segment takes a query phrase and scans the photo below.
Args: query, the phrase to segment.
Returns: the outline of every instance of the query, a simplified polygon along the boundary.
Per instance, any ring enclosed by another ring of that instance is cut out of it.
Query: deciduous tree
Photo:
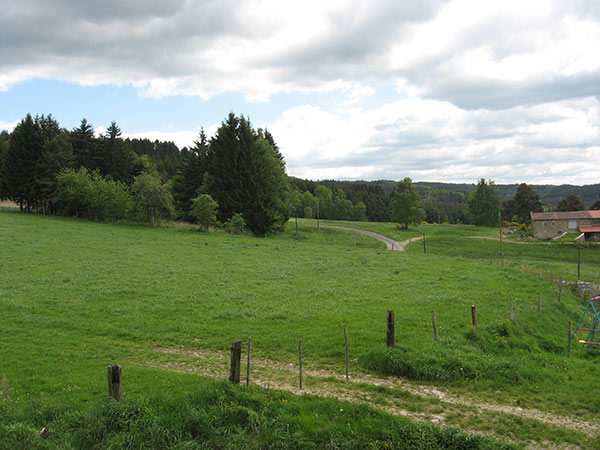
[[[522,183],[518,187],[513,199],[509,200],[506,205],[505,211],[502,212],[506,219],[509,219],[516,216],[517,221],[520,223],[530,224],[531,222],[530,212],[539,212],[543,211],[543,206],[540,200],[539,194],[526,183]]]
[[[156,219],[170,219],[174,212],[172,195],[167,185],[162,183],[160,177],[156,174],[144,173],[135,177],[132,189],[135,202],[138,206],[144,218],[149,221],[150,225],[154,226]]]
[[[192,200],[192,204],[191,213],[201,227],[205,231],[217,221],[217,213],[219,205],[209,194],[201,194]]]
[[[482,226],[494,226],[498,224],[499,216],[501,205],[501,199],[494,185],[493,181],[486,182],[486,180],[482,178],[478,183],[475,190],[469,193],[468,202],[468,206],[471,222],[472,224]]]
[[[412,224],[419,224],[425,217],[425,212],[422,207],[419,195],[410,178],[406,177],[402,181],[398,182],[397,187],[391,202],[392,214],[392,220],[406,229]]]

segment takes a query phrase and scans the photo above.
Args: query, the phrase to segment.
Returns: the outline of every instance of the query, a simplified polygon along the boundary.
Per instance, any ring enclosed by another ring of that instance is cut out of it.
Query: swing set
[[[584,338],[577,341],[585,347],[586,346],[590,349],[596,348],[596,346],[600,346],[600,316],[599,312],[600,306],[600,296],[590,299],[577,325],[572,333],[569,337],[569,342],[561,354],[564,356],[570,346],[570,342],[575,339],[577,331],[584,331],[588,333],[585,339]],[[588,311],[590,311],[591,319],[589,328],[581,327]]]

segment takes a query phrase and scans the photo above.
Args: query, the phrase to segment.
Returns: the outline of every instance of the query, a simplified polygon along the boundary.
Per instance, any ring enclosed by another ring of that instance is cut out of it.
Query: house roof
[[[578,230],[583,233],[600,233],[600,225],[593,225],[591,226],[582,226],[578,227]]]
[[[540,213],[530,212],[532,221],[549,220],[563,220],[586,219],[600,219],[600,210],[591,210],[589,211],[582,211],[560,212],[556,212]]]

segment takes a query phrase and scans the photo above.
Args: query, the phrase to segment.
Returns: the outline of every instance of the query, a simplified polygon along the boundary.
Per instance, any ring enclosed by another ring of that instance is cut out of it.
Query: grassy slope
[[[299,336],[303,339],[303,353],[308,364],[343,367],[343,326],[348,328],[351,338],[351,352],[368,366],[388,370],[407,370],[417,379],[424,379],[470,395],[509,402],[518,398],[521,405],[584,415],[600,412],[600,401],[585,374],[598,372],[598,360],[577,348],[569,361],[560,357],[568,319],[576,320],[583,309],[580,301],[566,292],[561,305],[556,304],[556,286],[510,267],[482,264],[497,243],[460,237],[469,234],[489,235],[490,230],[455,227],[425,228],[428,238],[428,254],[423,256],[420,242],[413,244],[406,253],[389,252],[368,238],[358,235],[355,249],[351,233],[324,230],[317,236],[311,224],[302,223],[300,239],[294,238],[293,225],[287,234],[263,239],[200,233],[184,230],[121,226],[0,212],[1,257],[0,262],[0,322],[4,330],[0,338],[2,368],[11,383],[11,402],[36,398],[50,404],[85,404],[105,395],[105,365],[120,361],[133,383],[128,386],[128,396],[146,395],[158,386],[164,389],[186,389],[194,385],[193,376],[170,381],[162,372],[145,367],[145,362],[154,357],[153,346],[162,344],[226,350],[232,339],[252,335],[254,355],[293,362]],[[385,310],[396,310],[398,351],[411,367],[399,368],[379,358],[385,354]],[[435,307],[442,340],[433,343],[430,327],[430,310]],[[390,224],[373,229],[400,239],[423,231],[393,231]],[[470,305],[479,307],[479,329],[473,334],[470,325]],[[515,324],[508,323],[508,298],[517,298]],[[545,300],[543,314],[536,313],[538,291]],[[529,258],[549,264],[544,249]],[[461,367],[476,373],[461,377]],[[505,375],[489,376],[503,368]]]

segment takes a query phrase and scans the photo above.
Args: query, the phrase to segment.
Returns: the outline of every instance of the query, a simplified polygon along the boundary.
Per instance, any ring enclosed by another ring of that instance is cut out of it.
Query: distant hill
[[[588,207],[600,199],[600,184],[587,185],[583,186],[569,185],[537,185],[529,184],[533,189],[539,193],[541,201],[551,206],[555,206],[558,202],[569,194],[573,193],[579,196],[585,205]],[[441,191],[458,192],[466,195],[475,189],[476,184],[458,183],[426,182],[415,182],[415,186]],[[354,184],[359,183],[379,186],[388,194],[394,192],[397,182],[392,180],[360,181],[336,181],[328,180],[323,182],[329,184],[334,184],[341,188],[348,187]],[[496,184],[499,194],[503,200],[508,200],[514,197],[519,184]]]
[[[317,181],[305,180],[289,177],[292,187],[300,192],[309,191],[313,193],[317,185],[324,185],[334,189],[342,189],[345,193],[348,200],[355,205],[360,201],[366,205],[368,219],[372,221],[385,221],[390,219],[390,200],[397,186],[397,181],[390,180],[358,181],[323,180]],[[460,183],[425,182],[414,183],[422,200],[426,215],[426,220],[430,222],[469,223],[469,217],[467,205],[468,194],[476,189],[476,184]],[[540,195],[540,199],[547,210],[553,210],[561,199],[572,193],[578,195],[587,209],[600,199],[600,184],[582,186],[568,185],[529,185]],[[497,184],[496,187],[503,201],[507,201],[513,198],[518,188],[518,184]]]
[[[542,202],[555,207],[558,202],[569,194],[573,193],[579,196],[583,202],[588,207],[600,199],[600,184],[580,186],[570,185],[531,185],[531,186],[540,196]],[[459,192],[467,194],[475,189],[475,184],[458,184],[430,182],[418,182],[414,185],[440,190]],[[496,187],[503,200],[509,200],[514,196],[519,184],[497,184]]]

